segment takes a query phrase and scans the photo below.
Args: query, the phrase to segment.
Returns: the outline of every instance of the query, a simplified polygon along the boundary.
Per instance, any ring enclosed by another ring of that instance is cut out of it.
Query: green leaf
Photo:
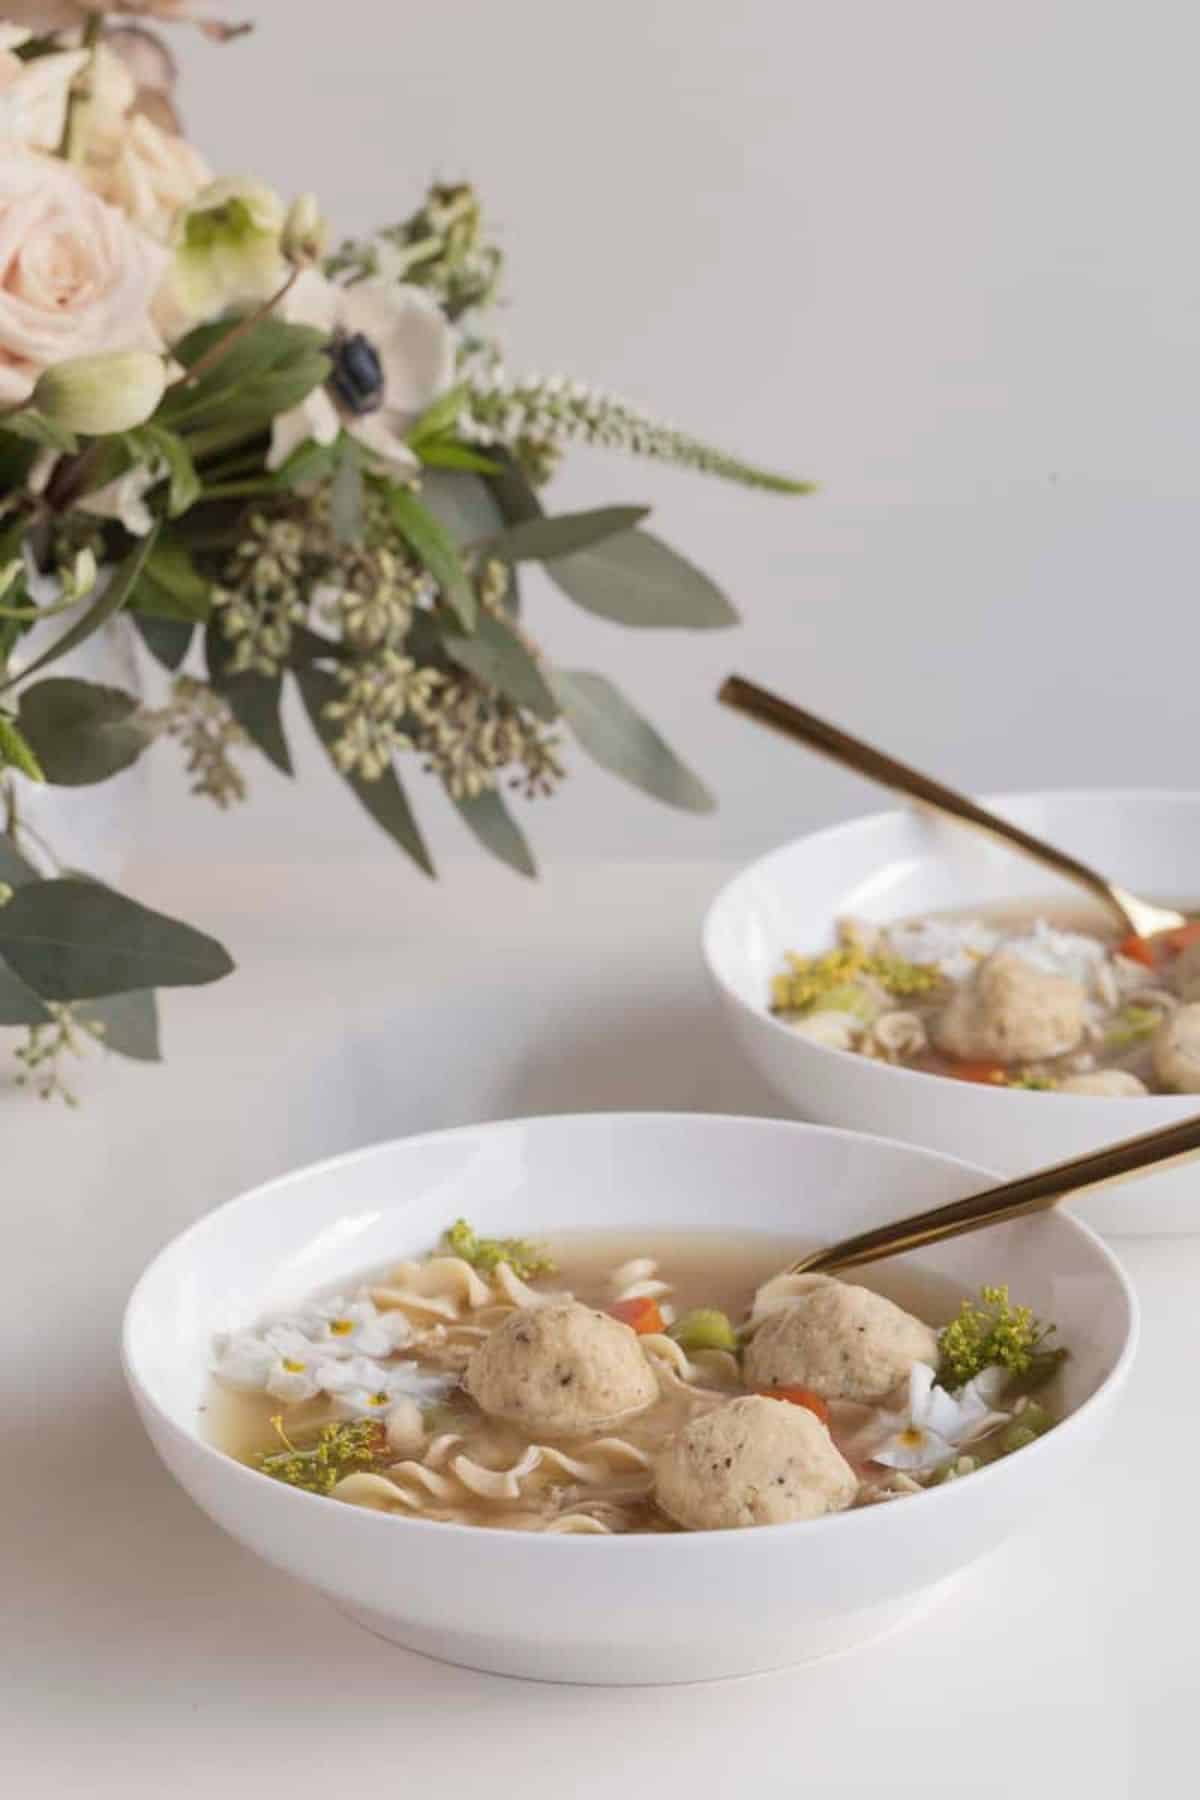
[[[0,882],[15,889],[34,881],[42,879],[38,871],[20,852],[12,837],[0,830]]]
[[[99,1041],[110,1051],[137,1061],[157,1062],[162,1060],[160,1044],[157,1002],[154,990],[137,990],[79,1003],[76,1008],[77,1015],[86,1022],[103,1026],[103,1034]]]
[[[494,535],[503,523],[503,518],[486,482],[473,472],[427,470],[422,476],[421,497],[425,504],[454,540],[461,545]]]
[[[536,491],[510,452],[498,449],[492,452],[501,464],[501,472],[489,480],[488,487],[503,518],[511,525],[544,516],[544,510]]]
[[[156,987],[190,986],[212,982],[229,973],[234,966],[225,949],[212,938],[88,879],[69,877],[26,884],[0,911],[0,955],[23,981],[45,1000],[72,1001]]]
[[[194,628],[190,622],[148,614],[132,613],[133,621],[149,652],[161,666],[170,672],[177,671],[185,659],[191,644]]]
[[[715,800],[698,778],[680,761],[654,728],[638,713],[607,678],[594,673],[555,671],[549,678],[565,718],[582,748],[600,765],[663,802],[689,811],[704,812],[714,810]]]
[[[343,436],[338,445],[338,455],[330,495],[331,523],[335,542],[345,545],[355,544],[361,539],[363,530],[364,477],[357,447],[351,438]]]
[[[439,397],[417,419],[406,434],[406,442],[415,449],[420,449],[426,441],[443,437],[456,423],[469,390],[469,383],[460,383]]]
[[[0,960],[0,1027],[30,1027],[49,1022],[51,1015],[44,1002],[11,971],[4,963]]]
[[[0,769],[10,767],[36,782],[44,782],[45,775],[33,750],[22,731],[10,717],[0,711]]]
[[[320,353],[328,340],[326,334],[313,328],[291,324],[268,315],[235,340],[209,370],[192,383],[175,384],[167,391],[154,422],[170,426],[175,420],[193,415],[197,410],[217,407],[223,395],[239,393],[247,384],[273,372],[293,367]],[[197,327],[173,348],[173,356],[189,370],[236,329],[237,320],[224,320]]]
[[[81,786],[102,782],[133,764],[147,747],[152,737],[139,718],[139,702],[135,697],[119,689],[70,678],[49,678],[21,690],[19,716],[21,727],[39,757],[47,780],[56,785]]]
[[[391,486],[387,489],[387,499],[393,522],[419,560],[434,578],[466,631],[474,631],[478,610],[475,595],[454,542],[427,506],[407,489]]]
[[[4,417],[4,430],[40,447],[53,449],[68,454],[74,454],[78,448],[78,440],[72,432],[28,407],[18,412],[10,413]]]
[[[453,661],[483,682],[497,689],[508,698],[548,722],[558,717],[559,707],[535,659],[509,627],[489,613],[480,612],[475,636],[447,635],[443,637],[444,648]]]
[[[519,874],[536,878],[537,867],[527,840],[499,793],[494,790],[487,790],[473,798],[454,799],[454,803],[463,819],[482,846]]]
[[[627,626],[668,628],[715,629],[735,624],[739,616],[719,588],[705,574],[653,534],[634,530],[615,535],[588,549],[546,562],[545,571],[560,589],[584,609]]]
[[[339,770],[339,774],[377,824],[397,843],[428,876],[435,876],[435,870],[424,840],[395,771],[390,767],[380,779],[368,782]],[[303,702],[314,729],[327,751],[340,734],[339,724],[324,717],[324,707],[341,694],[341,687],[333,676],[316,668],[309,667],[296,672]]]
[[[210,624],[205,641],[207,667],[212,686],[228,703],[235,718],[251,740],[284,775],[292,776],[293,766],[281,719],[282,675],[267,676],[256,672],[230,672],[229,665],[233,650],[215,626]]]
[[[201,483],[187,446],[177,434],[162,426],[152,423],[129,435],[159,455],[167,465],[169,480],[167,507],[168,516],[174,518],[188,510],[200,496]]]
[[[500,464],[469,447],[451,439],[430,440],[421,444],[418,451],[421,461],[426,467],[452,469],[490,475],[501,473]]]
[[[338,458],[338,444],[321,445],[313,440],[308,440],[297,447],[274,474],[274,479],[281,489],[292,488],[304,482],[328,479],[334,473]]]
[[[77,647],[120,611],[131,595],[155,546],[157,528],[145,538],[139,541],[117,567],[107,586],[103,587],[87,611],[52,645],[19,674],[10,674],[0,682],[0,691],[44,668]]]
[[[649,508],[638,506],[614,506],[576,513],[530,518],[513,525],[481,548],[509,562],[528,560],[546,561],[586,550],[620,533],[628,533],[649,514]]]
[[[190,623],[205,623],[210,616],[212,608],[211,585],[198,571],[189,551],[180,542],[160,541],[149,556],[128,604],[133,611]]]

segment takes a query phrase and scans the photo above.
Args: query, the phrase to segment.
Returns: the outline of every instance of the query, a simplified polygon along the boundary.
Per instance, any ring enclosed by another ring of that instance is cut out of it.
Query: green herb
[[[521,1239],[492,1239],[480,1237],[466,1221],[460,1218],[443,1234],[442,1245],[448,1253],[460,1257],[482,1273],[490,1274],[502,1263],[506,1263],[520,1280],[529,1280],[538,1275],[552,1273],[556,1266],[543,1246]]]
[[[1151,1037],[1157,1029],[1163,1015],[1161,1010],[1153,1007],[1132,1004],[1125,1007],[1109,1027],[1105,1035],[1105,1048],[1115,1051],[1124,1050]]]
[[[949,1390],[957,1389],[991,1366],[1001,1366],[1016,1376],[1040,1378],[1044,1371],[1052,1372],[1067,1352],[1042,1348],[1056,1327],[1039,1322],[1028,1307],[1011,1305],[1007,1286],[984,1286],[980,1292],[981,1305],[964,1299],[958,1316],[939,1335],[940,1363],[938,1382]]]
[[[314,1443],[306,1447],[297,1446],[286,1436],[281,1415],[270,1421],[284,1446],[283,1450],[260,1455],[254,1464],[260,1471],[277,1480],[312,1493],[328,1495],[343,1477],[353,1471],[372,1468],[386,1451],[386,1432],[378,1420],[366,1419],[330,1424],[321,1428]]]
[[[788,969],[773,978],[771,1010],[780,1013],[807,1013],[817,1008],[856,1011],[861,1007],[847,1004],[847,991],[863,993],[862,983],[874,982],[896,998],[927,994],[941,985],[942,977],[936,968],[915,964],[893,955],[868,953],[862,946],[846,945],[814,959],[787,953]]]
[[[1053,1078],[1028,1069],[1004,1075],[1000,1083],[1008,1088],[1030,1091],[1053,1091],[1059,1085]]]

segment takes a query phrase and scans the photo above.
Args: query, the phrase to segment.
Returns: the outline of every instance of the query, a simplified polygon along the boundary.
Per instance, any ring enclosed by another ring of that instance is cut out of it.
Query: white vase
[[[147,780],[144,757],[130,768],[102,783],[78,787],[52,786],[16,777],[22,850],[47,875],[75,869],[112,884],[119,881],[139,842],[146,808]],[[142,685],[132,622],[119,617],[97,631],[78,648],[46,669],[46,677],[70,676],[141,695]],[[20,662],[31,663],[64,628],[57,622],[37,629],[22,641]]]

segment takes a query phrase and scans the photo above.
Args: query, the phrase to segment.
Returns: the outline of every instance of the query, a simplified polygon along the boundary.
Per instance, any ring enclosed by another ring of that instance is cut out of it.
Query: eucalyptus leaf
[[[504,524],[504,518],[490,490],[490,485],[474,471],[426,470],[422,478],[421,496],[426,505],[454,540],[461,545],[494,536]]]
[[[355,775],[338,772],[372,818],[412,859],[428,876],[435,876],[435,870],[423,837],[395,771],[390,766],[378,780],[366,781]],[[313,727],[327,751],[340,734],[339,724],[325,717],[325,706],[341,694],[341,687],[332,675],[311,666],[297,671],[297,678],[306,710]]]
[[[73,1001],[156,987],[190,986],[210,983],[229,973],[234,965],[223,947],[209,936],[93,881],[73,876],[25,884],[0,911],[0,955],[23,981],[46,1001]]]
[[[361,539],[363,528],[364,479],[359,455],[352,439],[344,436],[338,445],[338,455],[330,495],[331,522],[335,540],[342,545],[355,544]]]
[[[720,589],[704,573],[656,536],[637,529],[615,535],[584,550],[545,562],[545,572],[566,595],[588,611],[627,626],[670,628],[715,629],[736,624],[739,616]]]
[[[565,718],[581,747],[600,765],[663,802],[690,811],[709,812],[716,804],[710,792],[673,752],[656,730],[641,716],[607,678],[596,673],[555,671],[549,678]]]
[[[622,533],[627,534],[649,514],[649,508],[640,506],[614,506],[575,513],[530,518],[512,525],[483,548],[508,562],[528,560],[543,561],[573,555]]]
[[[270,676],[250,671],[233,673],[229,666],[233,650],[213,623],[209,625],[205,638],[206,661],[211,685],[227,702],[235,718],[250,739],[284,775],[292,776],[293,766],[281,719],[282,678],[280,674]]]
[[[39,758],[47,780],[60,786],[84,786],[104,781],[133,764],[151,742],[151,735],[139,717],[139,700],[123,690],[72,678],[50,677],[21,691],[19,716],[21,728]]]
[[[129,602],[131,611],[193,623],[206,623],[212,611],[211,584],[197,569],[190,553],[183,543],[172,541],[160,541],[149,556]]]
[[[75,1009],[78,1017],[85,1022],[103,1027],[99,1041],[110,1051],[137,1061],[156,1062],[161,1060],[158,1009],[154,990],[137,990],[79,1003]]]
[[[466,631],[474,631],[478,611],[476,599],[455,543],[427,506],[407,489],[391,485],[387,491],[388,504],[393,522],[419,560],[434,578]]]
[[[0,960],[0,1027],[32,1027],[49,1022],[52,1016],[44,1002]]]
[[[474,636],[445,635],[443,639],[444,648],[453,661],[486,684],[494,687],[510,700],[548,722],[558,717],[559,707],[535,659],[510,627],[489,613],[481,612]]]
[[[321,445],[309,439],[297,448],[275,472],[274,479],[280,488],[285,489],[296,486],[303,482],[324,480],[333,474],[338,458],[338,444]]]
[[[510,451],[497,449],[492,452],[500,465],[500,472],[488,480],[488,486],[496,505],[505,521],[511,525],[544,516],[544,510],[536,491]]]
[[[131,614],[133,621],[149,652],[162,667],[173,673],[179,669],[186,657],[191,643],[194,627],[191,623],[181,620],[136,612]]]
[[[0,829],[0,883],[14,889],[41,879],[39,872],[20,852],[12,837]]]
[[[156,529],[138,542],[117,567],[107,585],[103,587],[87,611],[51,646],[18,674],[10,674],[0,682],[0,691],[44,668],[76,648],[125,606],[142,573],[156,543]]]
[[[537,876],[537,866],[528,842],[501,795],[496,790],[486,790],[473,798],[455,799],[454,803],[461,817],[483,847],[518,873],[533,878]]]

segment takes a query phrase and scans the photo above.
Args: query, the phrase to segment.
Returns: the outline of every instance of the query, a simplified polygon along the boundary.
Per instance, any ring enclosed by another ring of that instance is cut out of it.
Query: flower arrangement
[[[264,182],[216,175],[179,128],[171,51],[144,21],[187,21],[185,0],[7,0],[0,29],[0,1023],[29,1033],[18,1054],[40,1092],[61,1091],[59,1056],[91,1037],[133,1057],[158,1055],[154,989],[217,980],[232,964],[212,938],[79,874],[57,871],[28,829],[25,795],[38,782],[84,787],[127,769],[157,740],[176,741],[198,792],[224,808],[245,795],[244,752],[292,772],[283,700],[290,689],[350,792],[415,865],[434,873],[400,770],[420,769],[440,783],[479,844],[523,875],[536,869],[510,797],[551,795],[566,774],[565,742],[669,805],[705,811],[711,796],[605,674],[559,670],[521,624],[521,581],[535,563],[573,603],[627,626],[715,628],[736,620],[731,604],[701,572],[644,528],[646,508],[624,505],[553,515],[541,498],[565,450],[577,444],[616,448],[782,494],[808,486],[749,466],[574,380],[509,375],[489,318],[503,268],[470,185],[436,184],[403,222],[330,251],[319,201],[306,194],[288,204]],[[51,667],[113,622],[137,633],[171,680],[161,706]],[[219,38],[245,28],[192,20]]]

